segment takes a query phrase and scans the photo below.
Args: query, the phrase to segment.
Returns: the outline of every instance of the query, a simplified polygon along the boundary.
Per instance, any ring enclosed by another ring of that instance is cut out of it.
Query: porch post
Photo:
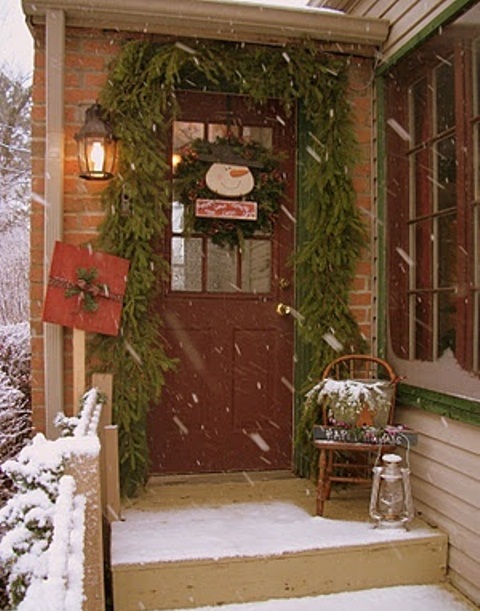
[[[47,286],[50,261],[55,241],[62,238],[63,228],[64,120],[65,13],[61,10],[48,10],[46,12],[46,139],[45,162],[45,205],[44,228],[44,287]],[[44,323],[44,374],[46,434],[48,438],[56,437],[54,419],[58,411],[63,411],[63,328],[59,325]]]

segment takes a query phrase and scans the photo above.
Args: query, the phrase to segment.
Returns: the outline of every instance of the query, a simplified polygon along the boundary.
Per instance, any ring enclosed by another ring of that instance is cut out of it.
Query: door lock
[[[281,277],[279,280],[278,284],[280,289],[285,290],[289,289],[291,285],[290,281],[286,278],[285,277]]]
[[[287,316],[291,314],[291,307],[287,305],[282,303],[278,303],[276,309],[276,313],[280,316]]]

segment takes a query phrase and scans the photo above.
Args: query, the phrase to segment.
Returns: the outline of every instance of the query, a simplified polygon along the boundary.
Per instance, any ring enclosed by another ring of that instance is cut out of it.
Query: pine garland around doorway
[[[96,349],[104,368],[114,374],[114,418],[119,427],[122,493],[131,496],[145,483],[148,474],[147,413],[152,400],[159,399],[165,374],[174,364],[162,342],[161,325],[155,306],[169,268],[160,253],[170,202],[168,136],[172,120],[179,113],[174,91],[181,88],[247,94],[255,105],[263,105],[269,97],[281,100],[286,117],[300,104],[309,128],[308,143],[299,176],[304,199],[301,222],[305,232],[292,264],[296,265],[301,301],[299,308],[305,321],[299,330],[304,341],[310,348],[312,377],[319,374],[335,353],[332,343],[324,341],[327,334],[334,335],[342,350],[349,351],[361,343],[360,333],[348,307],[348,294],[359,254],[366,241],[365,230],[356,207],[351,175],[356,147],[348,91],[349,58],[327,54],[312,43],[278,47],[191,40],[184,42],[157,43],[146,41],[131,41],[125,44],[113,65],[100,97],[100,102],[111,114],[121,143],[118,173],[102,194],[105,213],[98,246],[115,255],[130,259],[131,263],[123,311],[121,334],[117,337],[98,336]]]

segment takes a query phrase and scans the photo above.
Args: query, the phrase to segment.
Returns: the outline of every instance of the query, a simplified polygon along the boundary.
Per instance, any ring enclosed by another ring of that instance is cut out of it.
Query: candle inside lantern
[[[91,167],[92,171],[97,173],[102,171],[103,169],[105,158],[105,153],[103,143],[95,140],[92,144],[89,152],[90,162],[89,166]]]
[[[410,469],[400,467],[401,457],[395,454],[385,454],[382,458],[384,465],[373,467],[373,481],[370,505],[370,515],[377,525],[383,527],[394,527],[405,526],[414,518],[414,513],[410,483]]]

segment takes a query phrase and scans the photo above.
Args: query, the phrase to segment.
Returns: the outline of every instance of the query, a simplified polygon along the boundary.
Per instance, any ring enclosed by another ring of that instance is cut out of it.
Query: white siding
[[[396,420],[410,426],[419,432],[419,444],[411,449],[410,461],[415,508],[427,521],[437,526],[447,533],[449,538],[449,577],[453,584],[480,606],[480,427],[463,424],[435,414],[425,412],[415,408],[397,410]]]
[[[452,0],[335,0],[328,2],[320,2],[310,2],[319,6],[325,5],[339,8],[352,15],[365,17],[386,19],[390,22],[391,28],[388,39],[382,50],[383,58],[387,60],[417,34],[444,11],[452,5]]]

